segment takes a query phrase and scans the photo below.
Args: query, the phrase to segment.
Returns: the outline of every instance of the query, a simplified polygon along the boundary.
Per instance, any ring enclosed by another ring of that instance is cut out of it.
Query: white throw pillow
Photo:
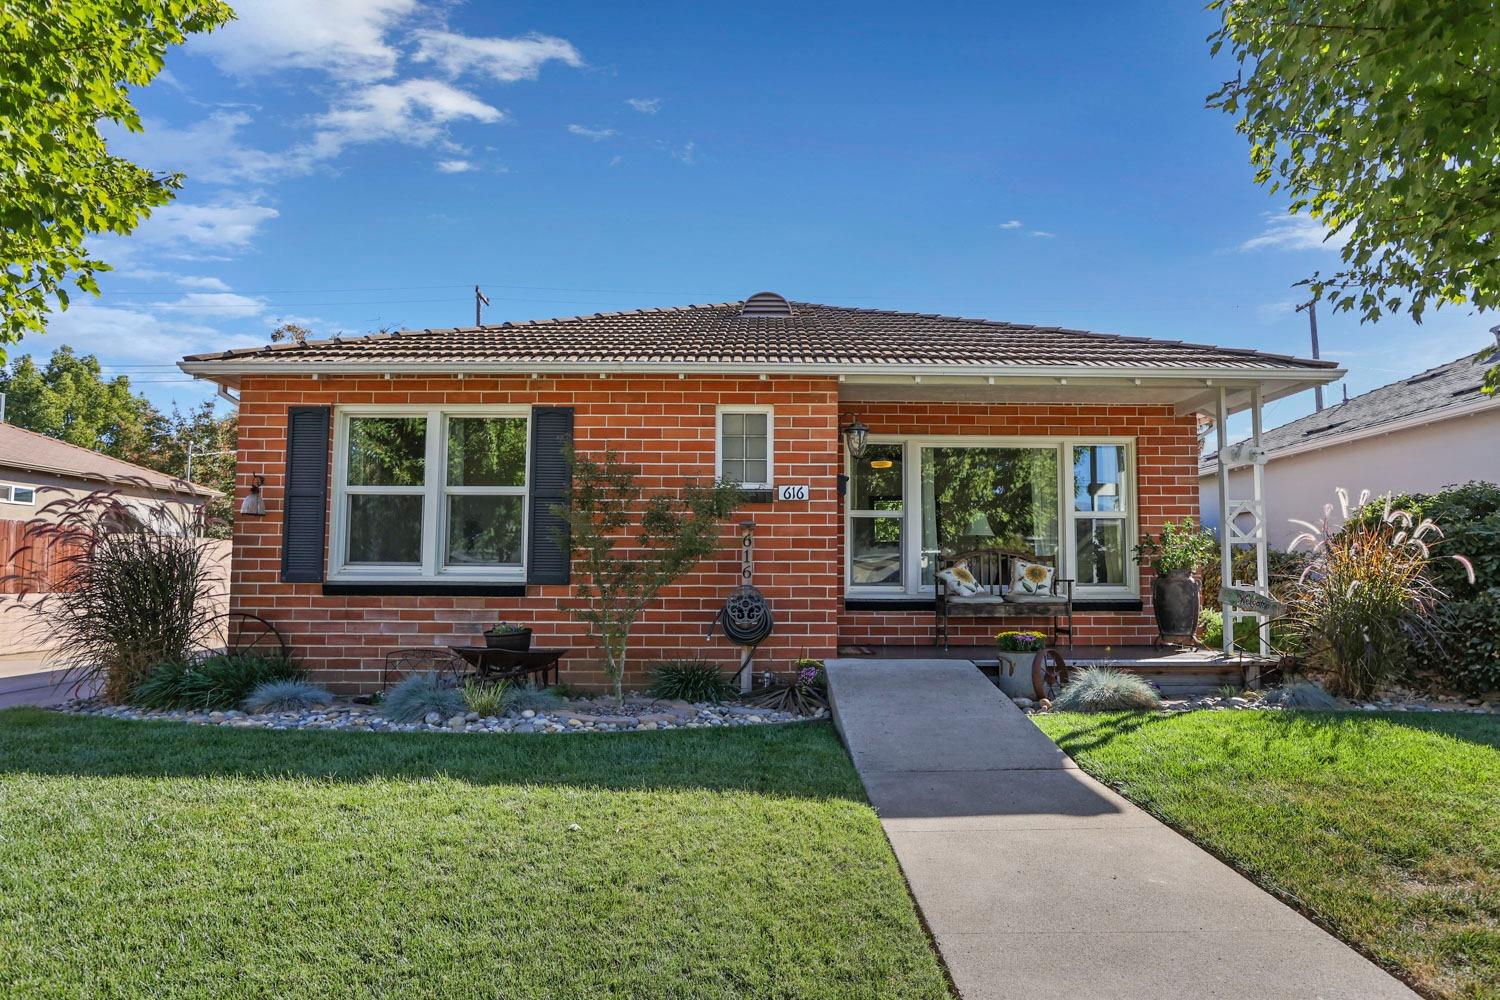
[[[1043,564],[1017,559],[1014,564],[1012,583],[1012,591],[1026,597],[1051,596],[1054,569]]]

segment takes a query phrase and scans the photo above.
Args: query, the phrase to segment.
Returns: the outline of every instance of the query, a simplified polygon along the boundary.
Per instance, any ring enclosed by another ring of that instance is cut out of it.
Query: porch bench
[[[966,563],[984,591],[969,596],[952,592],[941,577],[935,580],[937,645],[946,650],[949,645],[949,620],[956,617],[1002,620],[1009,618],[1048,618],[1050,623],[1052,645],[1063,643],[1071,649],[1073,632],[1073,581],[1054,577],[1048,594],[1034,596],[1009,593],[1015,561],[1020,560],[1056,567],[1054,558],[989,549],[958,554],[944,561],[941,568],[945,570],[959,563]]]

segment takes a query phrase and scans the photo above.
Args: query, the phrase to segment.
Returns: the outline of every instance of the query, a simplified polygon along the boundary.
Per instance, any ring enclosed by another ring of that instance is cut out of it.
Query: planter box
[[[1043,697],[1039,691],[1033,668],[1037,655],[1037,651],[997,651],[999,688],[1008,696],[1013,698],[1020,697],[1035,699]]]

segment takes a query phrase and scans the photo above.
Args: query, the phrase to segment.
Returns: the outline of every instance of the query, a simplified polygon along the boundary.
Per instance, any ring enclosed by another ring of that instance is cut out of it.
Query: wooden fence
[[[9,519],[0,521],[0,595],[13,595],[23,593],[43,593],[51,591],[67,572],[67,556],[76,550],[76,546],[61,543],[45,534],[38,538],[28,538],[26,532],[28,521]]]

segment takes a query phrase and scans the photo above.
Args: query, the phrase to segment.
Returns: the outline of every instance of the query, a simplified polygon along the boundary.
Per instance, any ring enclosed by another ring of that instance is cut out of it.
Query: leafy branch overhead
[[[161,71],[167,47],[181,43],[191,34],[212,30],[235,16],[221,0],[18,0],[0,4],[0,181],[0,346],[43,329],[53,302],[65,310],[69,300],[65,282],[97,295],[96,273],[110,269],[84,244],[97,234],[129,234],[152,209],[170,202],[183,181],[181,174],[156,174],[109,152],[99,126],[106,122],[138,133],[143,127],[131,99],[131,88],[145,86]]]
[[[1249,138],[1256,182],[1291,195],[1291,210],[1317,219],[1340,245],[1343,268],[1333,274],[1316,273],[1306,282],[1314,294],[1368,321],[1404,311],[1419,322],[1428,309],[1467,302],[1484,310],[1500,304],[1500,249],[1493,236],[1500,227],[1500,4],[1493,0],[1310,0],[1292,5],[1280,0],[1213,0],[1222,25],[1209,37],[1214,54],[1226,49],[1241,69],[1208,99],[1208,106],[1238,117],[1237,129]]]

